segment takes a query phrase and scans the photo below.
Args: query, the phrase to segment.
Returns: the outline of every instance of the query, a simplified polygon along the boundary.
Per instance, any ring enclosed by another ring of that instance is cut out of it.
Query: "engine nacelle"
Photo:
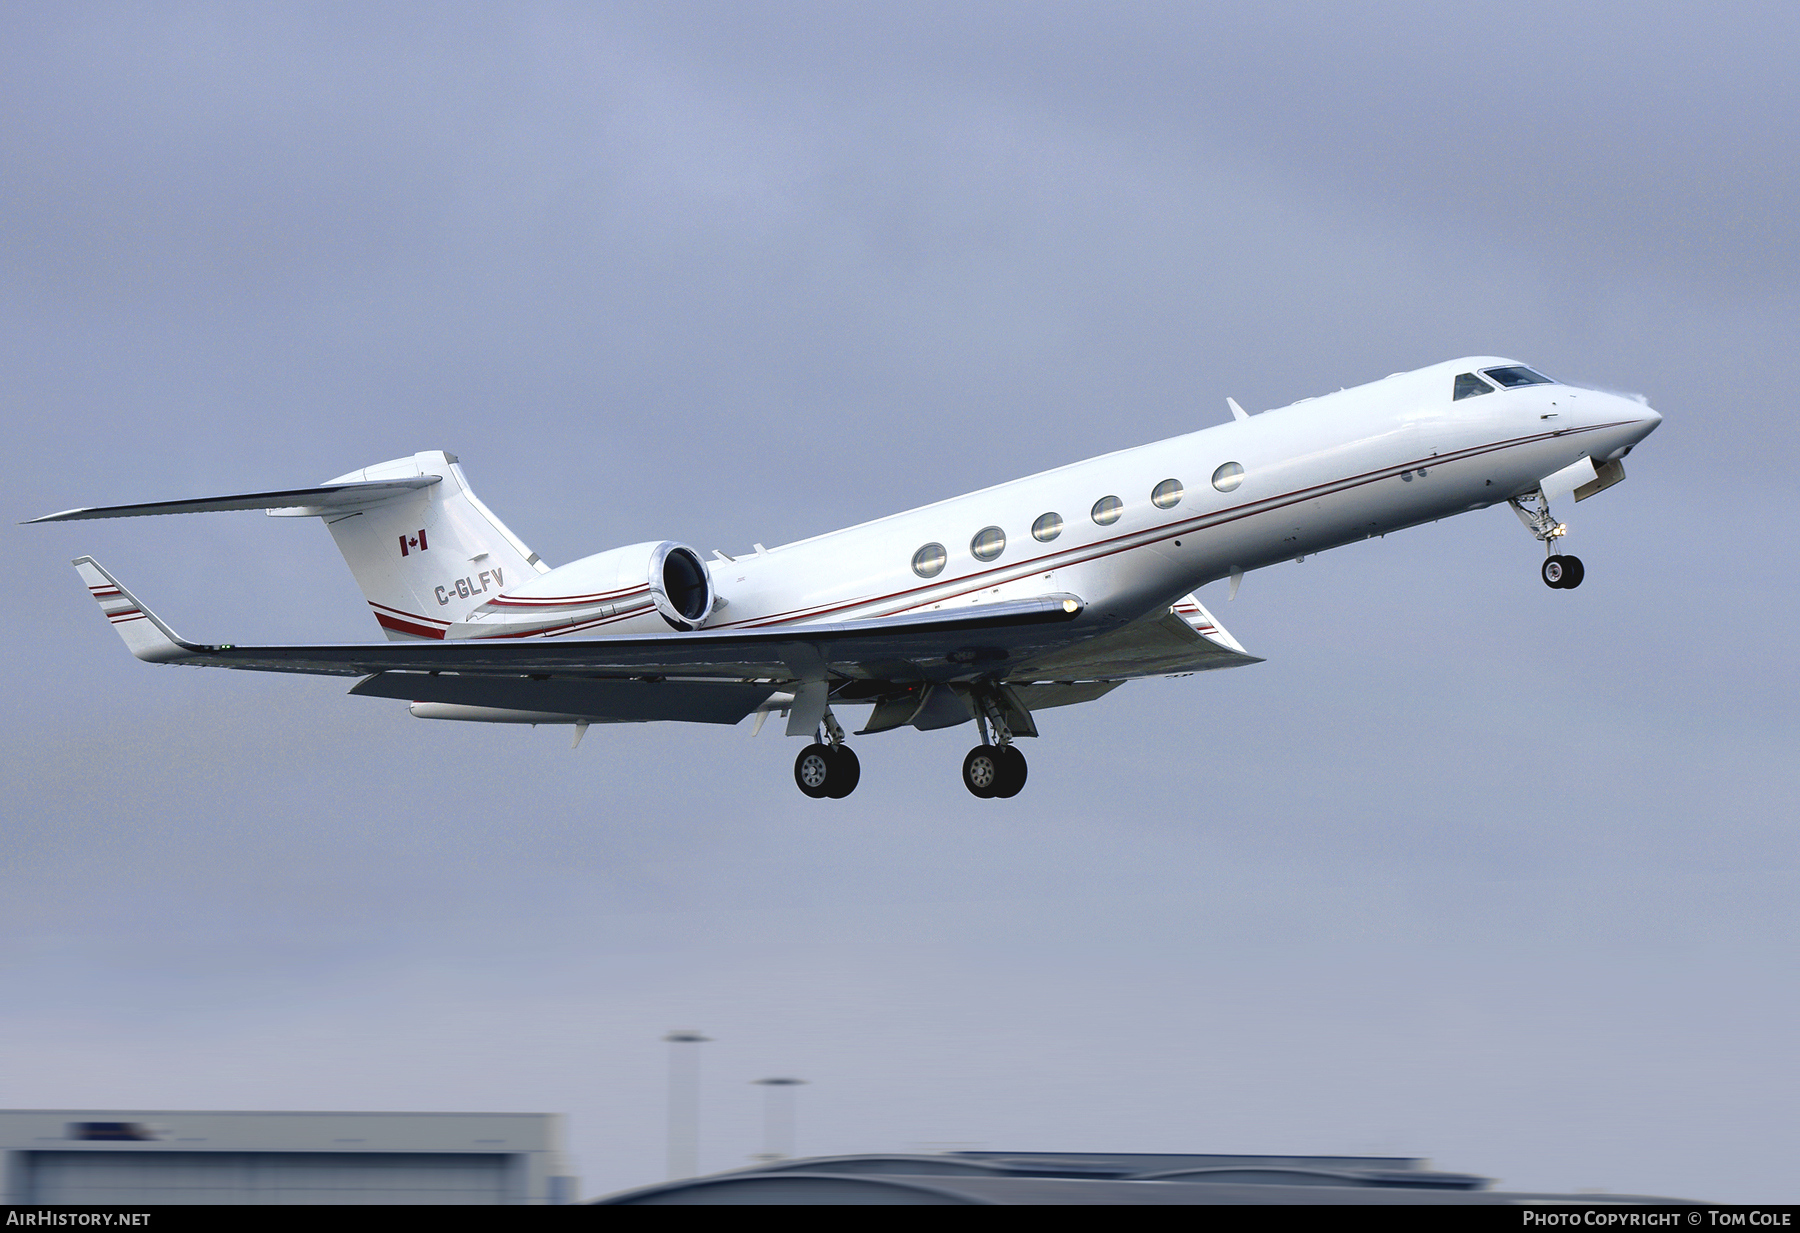
[[[696,550],[671,540],[636,544],[593,555],[533,577],[479,607],[447,632],[449,639],[587,632],[610,634],[658,632],[667,628],[684,631],[702,628],[717,603],[710,572]]]
[[[698,552],[690,547],[666,540],[657,545],[652,553],[647,578],[653,599],[659,612],[672,627],[681,630],[697,629],[703,626],[715,607],[717,598],[710,573]]]

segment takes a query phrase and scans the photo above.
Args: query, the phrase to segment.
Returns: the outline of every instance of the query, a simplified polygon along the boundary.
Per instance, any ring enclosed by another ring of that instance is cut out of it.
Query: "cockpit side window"
[[[1493,387],[1472,372],[1456,375],[1453,401],[1464,399],[1493,392]]]
[[[1535,371],[1523,366],[1508,366],[1483,370],[1484,374],[1504,388],[1514,388],[1531,385],[1553,383],[1551,379]]]

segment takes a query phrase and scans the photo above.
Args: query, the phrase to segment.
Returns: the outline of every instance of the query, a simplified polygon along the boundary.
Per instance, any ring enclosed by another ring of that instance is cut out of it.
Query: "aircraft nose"
[[[1582,422],[1591,429],[1597,429],[1595,459],[1613,461],[1621,458],[1659,426],[1663,418],[1642,395],[1630,395],[1607,391],[1583,391],[1582,406]]]
[[[1628,430],[1633,443],[1640,441],[1656,429],[1662,422],[1663,416],[1652,407],[1644,396],[1601,391],[1600,401],[1589,411],[1592,415],[1619,424]]]

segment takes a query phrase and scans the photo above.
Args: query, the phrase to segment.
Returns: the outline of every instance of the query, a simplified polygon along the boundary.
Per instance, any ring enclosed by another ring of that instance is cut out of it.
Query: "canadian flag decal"
[[[399,535],[400,552],[402,557],[410,556],[410,550],[415,548],[422,553],[428,549],[426,530],[421,528],[415,536]]]

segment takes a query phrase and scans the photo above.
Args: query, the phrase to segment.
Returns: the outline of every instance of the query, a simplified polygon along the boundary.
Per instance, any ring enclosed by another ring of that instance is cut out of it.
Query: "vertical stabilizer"
[[[328,484],[385,481],[434,476],[441,480],[349,513],[313,508],[270,510],[271,516],[318,516],[324,519],[375,616],[390,640],[442,638],[446,629],[484,601],[548,569],[470,490],[455,456],[438,450],[374,465],[331,480]]]

